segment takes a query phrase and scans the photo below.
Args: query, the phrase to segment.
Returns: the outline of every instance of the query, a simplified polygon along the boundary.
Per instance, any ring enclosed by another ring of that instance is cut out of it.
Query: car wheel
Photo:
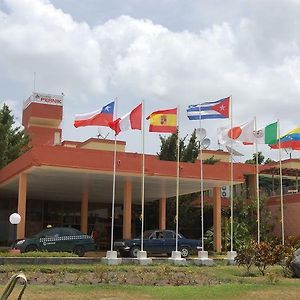
[[[190,249],[188,247],[184,246],[185,247],[181,247],[180,252],[181,250],[181,256],[184,258],[188,257],[190,253]]]
[[[141,249],[137,246],[133,246],[130,250],[130,256],[134,258],[137,258],[137,255],[140,250]]]
[[[38,250],[38,249],[36,245],[28,245],[25,250],[25,252],[33,252]]]
[[[85,253],[85,250],[83,246],[76,246],[73,251],[73,253],[79,256],[79,257],[83,257]]]

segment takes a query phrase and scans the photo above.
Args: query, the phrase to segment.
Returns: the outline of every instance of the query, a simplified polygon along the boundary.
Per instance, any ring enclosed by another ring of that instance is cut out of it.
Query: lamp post
[[[16,224],[17,226],[19,224],[21,220],[21,216],[17,213],[14,213],[10,215],[9,218],[9,222],[13,225],[15,225],[14,228],[14,238],[16,241],[17,236],[16,235]]]

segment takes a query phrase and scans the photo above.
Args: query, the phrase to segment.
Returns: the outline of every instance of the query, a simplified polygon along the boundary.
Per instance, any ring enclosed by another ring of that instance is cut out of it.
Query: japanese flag
[[[232,127],[222,127],[218,128],[218,139],[220,144],[229,145],[229,144],[237,142],[245,144],[251,144],[253,143],[255,139],[254,132],[254,119],[250,122],[244,123],[240,125]]]

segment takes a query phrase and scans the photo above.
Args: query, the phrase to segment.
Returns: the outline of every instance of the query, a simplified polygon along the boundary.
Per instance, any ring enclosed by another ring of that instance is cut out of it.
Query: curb
[[[90,257],[0,257],[0,265],[20,265],[24,264],[33,265],[41,264],[47,265],[49,264],[54,265],[79,264],[104,264],[103,257],[94,258]],[[152,257],[152,264],[169,264],[171,263],[169,258],[160,258]],[[128,265],[132,265],[136,264],[136,259],[130,258],[122,258],[121,264]],[[189,257],[186,261],[186,265],[194,265],[194,259]],[[224,259],[213,259],[214,262],[219,262],[224,261]]]

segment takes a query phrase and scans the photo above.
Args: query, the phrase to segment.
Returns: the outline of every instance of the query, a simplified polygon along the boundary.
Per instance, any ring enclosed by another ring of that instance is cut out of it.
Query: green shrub
[[[5,252],[0,252],[0,257],[78,257],[76,254],[67,252],[54,252],[40,251],[28,252],[19,254],[13,253],[7,251]]]
[[[246,268],[246,274],[249,275],[251,266],[254,264],[255,260],[255,242],[253,241],[246,243],[239,248],[237,254],[236,258],[235,256],[235,261],[237,262],[238,266],[242,266]]]
[[[30,252],[22,253],[21,256],[24,257],[77,257],[79,256],[73,253],[67,252],[56,252],[38,251],[32,251],[34,252]]]
[[[251,265],[255,265],[264,277],[268,268],[268,267],[277,263],[283,258],[280,255],[280,249],[281,249],[280,245],[274,247],[273,243],[266,242],[262,242],[258,243],[253,240],[239,247],[237,256],[235,259],[238,265],[246,268],[249,275]]]
[[[259,270],[264,277],[269,266],[277,264],[281,266],[285,277],[291,277],[294,275],[292,267],[292,261],[294,258],[295,251],[300,247],[300,241],[299,237],[289,236],[285,241],[285,245],[281,244],[278,239],[274,239],[270,242],[264,241],[259,244],[255,241],[252,241],[243,245],[239,247],[237,255],[235,259],[238,265],[246,268],[248,276],[250,273],[250,269],[252,265],[255,265]]]
[[[257,267],[263,276],[264,276],[268,267],[277,263],[278,262],[273,250],[274,249],[272,244],[268,242],[259,242],[261,243],[254,242],[254,248],[255,252],[254,257],[254,263]]]
[[[280,244],[280,245],[275,246],[274,250],[275,254],[277,257],[277,263],[282,267],[284,276],[287,277],[291,277],[295,274],[294,273],[292,266],[292,262],[294,258],[295,252],[300,246],[300,241],[299,237],[289,236],[285,241],[285,245]]]

